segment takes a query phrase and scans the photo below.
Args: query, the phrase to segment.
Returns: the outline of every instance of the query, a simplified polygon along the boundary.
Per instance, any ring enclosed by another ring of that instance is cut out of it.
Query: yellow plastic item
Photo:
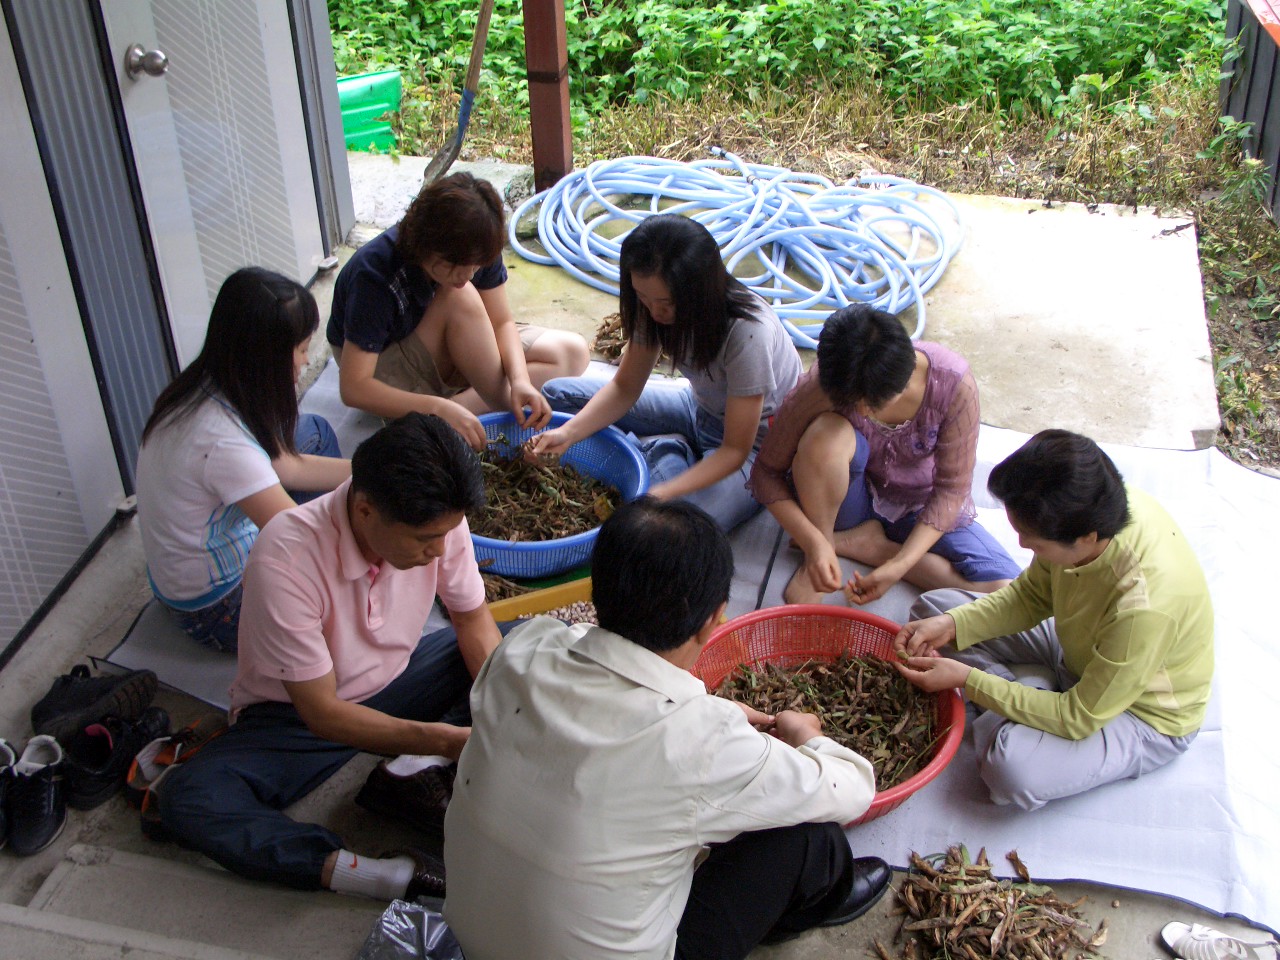
[[[535,615],[580,601],[590,601],[592,597],[592,582],[589,576],[581,579],[489,603],[489,608],[496,621],[514,620],[526,615]]]

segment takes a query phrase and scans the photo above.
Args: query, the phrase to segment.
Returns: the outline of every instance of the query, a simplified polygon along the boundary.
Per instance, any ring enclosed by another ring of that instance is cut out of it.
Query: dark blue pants
[[[974,583],[1017,578],[1022,569],[992,535],[975,520],[969,524],[944,534],[929,550],[947,560],[965,580]],[[865,474],[870,452],[867,443],[859,432],[854,457],[849,466],[849,490],[837,514],[834,527],[836,531],[851,529],[870,519],[875,519],[880,523],[888,540],[902,545],[916,525],[918,512],[913,512],[895,521],[891,521],[875,512]]]
[[[795,826],[743,833],[728,842],[713,846],[708,857],[695,871],[687,903],[678,928],[675,960],[742,960],[767,936],[784,937],[805,931],[827,919],[849,894],[853,880],[853,856],[842,828],[836,823],[804,823]]]
[[[167,776],[158,790],[161,819],[170,837],[183,846],[201,852],[229,870],[254,879],[274,881],[300,889],[319,889],[322,869],[328,855],[344,845],[339,836],[321,825],[295,822],[281,811],[329,779],[360,751],[346,745],[322,739],[311,732],[290,703],[264,703],[245,707],[229,730]],[[468,697],[472,680],[458,651],[455,632],[451,627],[423,636],[403,672],[380,692],[363,701],[363,705],[395,717],[430,722],[442,720],[470,724]],[[515,623],[500,624],[504,635]]]
[[[300,414],[295,432],[295,447],[300,455],[314,455],[337,458],[342,456],[336,435],[331,426],[323,417],[315,414]],[[295,502],[300,504],[321,496],[324,491],[288,491]]]

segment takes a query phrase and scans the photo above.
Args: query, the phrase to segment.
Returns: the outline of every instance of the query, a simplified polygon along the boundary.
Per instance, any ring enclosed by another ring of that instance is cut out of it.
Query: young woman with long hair
[[[620,315],[628,343],[615,376],[606,381],[583,376],[549,381],[543,390],[553,409],[576,414],[565,424],[535,437],[532,454],[556,454],[611,423],[637,437],[649,463],[653,485],[648,492],[661,499],[685,498],[706,510],[728,532],[760,509],[744,486],[770,418],[802,373],[799,355],[773,309],[725,270],[715,239],[703,225],[680,215],[662,214],[643,219],[622,241],[620,260]],[[689,384],[679,387],[650,382],[650,375],[664,352]]]
[[[338,444],[328,423],[314,415],[299,416],[296,385],[319,319],[316,303],[308,290],[290,279],[262,268],[243,268],[226,279],[217,295],[202,351],[159,396],[144,430],[137,468],[138,511],[150,582],[156,597],[172,611],[186,632],[206,646],[231,653],[235,650],[244,563],[259,529],[278,513],[295,505],[297,500],[335,488],[350,475],[350,461],[339,458]]]

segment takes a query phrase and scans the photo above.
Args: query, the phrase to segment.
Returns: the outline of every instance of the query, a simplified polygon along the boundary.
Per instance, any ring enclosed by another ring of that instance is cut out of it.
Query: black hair
[[[1025,528],[1037,536],[1063,544],[1072,544],[1081,537],[1096,533],[1099,539],[1110,539],[1126,526],[1130,519],[1127,497],[1122,476],[1112,461],[1092,439],[1063,430],[1052,429],[1039,432],[991,471],[987,488]]]
[[[620,250],[619,308],[624,336],[630,340],[639,333],[643,342],[660,344],[665,354],[704,372],[715,359],[727,339],[731,318],[754,320],[754,295],[725,269],[716,241],[704,225],[678,214],[662,214],[645,218],[624,237]],[[658,325],[639,301],[632,282],[633,275],[662,277],[675,304],[675,323]]]
[[[485,504],[485,494],[480,463],[475,453],[449,424],[440,417],[413,412],[392,421],[360,444],[351,460],[352,492],[361,492],[386,520],[417,527],[429,523],[446,514],[480,510]]]
[[[592,592],[599,625],[655,652],[675,649],[695,635],[728,597],[733,573],[733,557],[727,536],[706,512],[683,500],[662,501],[646,496],[620,506],[601,526],[591,560]]]
[[[914,345],[901,322],[893,315],[863,304],[841,308],[826,319],[820,332],[817,350],[819,384],[836,408],[848,408],[861,401],[874,409],[882,406],[907,387],[917,362]]]
[[[396,242],[397,253],[405,260],[419,266],[434,254],[452,265],[487,265],[495,261],[501,253],[505,239],[503,203],[496,190],[488,181],[460,172],[442,178],[424,187],[413,201],[400,222]]]
[[[142,434],[143,443],[162,422],[187,416],[213,391],[220,393],[244,422],[253,436],[271,458],[296,451],[295,436],[298,414],[293,357],[294,349],[316,331],[320,320],[315,300],[304,287],[282,275],[262,268],[250,267],[237,270],[223,282],[213,305],[204,344],[199,355],[159,394]]]

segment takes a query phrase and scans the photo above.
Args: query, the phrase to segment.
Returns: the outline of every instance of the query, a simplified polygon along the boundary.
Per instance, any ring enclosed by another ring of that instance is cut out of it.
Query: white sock
[[[434,755],[400,755],[387,762],[386,770],[397,777],[407,777],[430,767],[447,765],[452,762],[447,757]]]
[[[330,889],[336,892],[363,896],[383,900],[403,898],[414,872],[415,864],[412,858],[405,856],[382,858],[360,856],[341,848],[338,853],[330,882]]]

